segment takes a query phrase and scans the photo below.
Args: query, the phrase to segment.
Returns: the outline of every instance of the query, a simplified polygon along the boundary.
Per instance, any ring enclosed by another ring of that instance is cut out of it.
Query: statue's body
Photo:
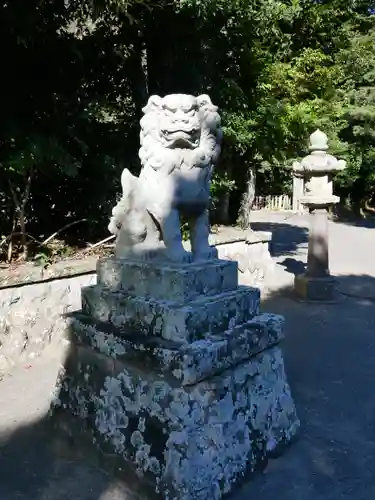
[[[121,180],[123,196],[113,211],[113,215],[109,225],[109,231],[116,235],[116,257],[135,257],[160,248],[168,260],[179,262],[190,260],[190,255],[183,249],[180,225],[180,215],[184,216],[189,223],[192,252],[194,260],[204,260],[216,258],[216,251],[208,244],[209,230],[208,210],[210,201],[210,183],[213,167],[219,158],[221,139],[220,116],[207,94],[196,97],[182,94],[174,94],[164,97],[152,96],[143,110],[144,115],[141,121],[141,146],[139,154],[142,166],[139,178],[135,177],[126,169],[122,172]]]

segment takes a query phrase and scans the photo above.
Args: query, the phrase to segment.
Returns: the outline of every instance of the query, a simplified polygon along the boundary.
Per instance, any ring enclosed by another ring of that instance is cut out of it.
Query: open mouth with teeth
[[[173,130],[162,130],[162,133],[166,138],[171,139],[179,138],[188,140],[193,138],[197,133],[196,129],[185,130],[181,129],[177,129]]]
[[[186,130],[182,129],[170,129],[161,131],[166,142],[166,147],[171,147],[194,148],[198,146],[199,138],[199,130],[195,129]]]

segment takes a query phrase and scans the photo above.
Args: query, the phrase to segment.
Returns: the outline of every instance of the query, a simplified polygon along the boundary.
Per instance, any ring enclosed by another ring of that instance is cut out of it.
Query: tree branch
[[[88,220],[85,218],[78,220],[70,223],[64,226],[60,229],[52,234],[41,243],[41,245],[45,245],[61,232],[66,229],[78,223],[82,222],[86,222]]]

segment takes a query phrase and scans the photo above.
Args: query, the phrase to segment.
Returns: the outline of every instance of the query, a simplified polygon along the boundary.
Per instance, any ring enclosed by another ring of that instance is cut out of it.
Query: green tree
[[[374,49],[375,45],[375,28],[372,22],[367,33],[355,31],[352,35],[350,45],[338,54],[337,61],[346,77],[339,94],[346,103],[341,117],[346,121],[340,135],[347,145],[347,153],[349,160],[347,170],[341,175],[340,182],[343,193],[349,196],[354,203],[359,206],[372,201],[375,191],[375,57]]]
[[[40,229],[44,232],[52,222],[66,224],[65,218],[80,209],[79,200],[72,193],[83,184],[84,205],[97,207],[109,192],[102,189],[104,180],[111,186],[114,164],[121,165],[122,161],[134,162],[134,151],[129,148],[124,156],[127,141],[134,141],[137,132],[130,86],[132,80],[122,73],[127,64],[131,65],[131,53],[119,25],[124,30],[131,22],[126,9],[145,4],[136,0],[131,2],[90,2],[39,0],[15,0],[11,2],[1,2],[0,35],[3,74],[2,78],[3,90],[0,96],[2,119],[0,126],[0,147],[1,184],[3,207],[2,231],[6,233],[19,231],[22,235],[23,254],[27,255],[26,223],[38,225],[43,220],[48,226]],[[102,196],[90,200],[90,193],[100,194],[93,186],[99,177],[101,181]],[[77,184],[65,183],[68,176],[77,178]],[[75,211],[70,201],[75,200]],[[48,187],[43,192],[41,186]]]

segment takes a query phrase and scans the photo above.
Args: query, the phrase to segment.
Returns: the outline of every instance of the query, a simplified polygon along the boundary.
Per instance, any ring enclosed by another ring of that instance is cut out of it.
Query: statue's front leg
[[[218,257],[217,248],[209,246],[209,226],[209,214],[207,209],[206,209],[189,222],[190,228],[190,232],[192,251],[194,260],[208,260],[217,259]]]
[[[179,210],[172,208],[168,212],[161,220],[161,227],[163,240],[166,247],[166,253],[169,260],[176,262],[188,262],[192,259],[190,255],[184,248],[182,242],[182,236],[180,226],[180,221]]]

